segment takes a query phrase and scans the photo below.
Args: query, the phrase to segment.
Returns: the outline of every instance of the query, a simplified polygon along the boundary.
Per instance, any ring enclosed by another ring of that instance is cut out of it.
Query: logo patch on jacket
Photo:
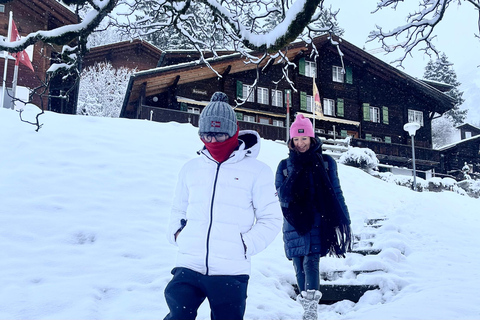
[[[216,128],[220,128],[221,126],[221,122],[219,121],[211,121],[211,127]]]

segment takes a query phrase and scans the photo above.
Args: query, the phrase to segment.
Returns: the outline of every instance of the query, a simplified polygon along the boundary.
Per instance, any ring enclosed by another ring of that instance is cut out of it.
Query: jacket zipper
[[[208,264],[209,252],[209,242],[211,230],[213,222],[213,209],[215,196],[217,180],[220,167],[221,163],[218,163],[214,181],[212,197],[211,201],[210,216],[210,221],[208,230],[207,235],[207,240],[206,257],[205,261],[206,269],[206,275],[209,275],[209,268]]]

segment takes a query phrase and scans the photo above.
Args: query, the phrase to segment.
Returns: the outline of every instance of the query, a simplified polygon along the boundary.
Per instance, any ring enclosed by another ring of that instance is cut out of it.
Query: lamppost
[[[415,157],[414,138],[416,131],[420,128],[420,124],[416,122],[411,122],[404,125],[403,129],[408,132],[411,137],[412,151],[412,155],[413,175],[413,190],[416,191],[416,174]]]

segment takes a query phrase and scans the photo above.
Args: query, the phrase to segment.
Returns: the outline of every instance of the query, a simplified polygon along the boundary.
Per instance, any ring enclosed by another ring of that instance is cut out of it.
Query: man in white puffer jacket
[[[274,176],[269,166],[256,159],[260,148],[260,137],[256,131],[239,131],[234,110],[228,103],[228,98],[223,92],[216,92],[200,115],[199,124],[199,135],[205,146],[198,157],[187,162],[180,171],[173,203],[168,235],[170,242],[178,246],[176,266],[172,271],[173,277],[165,290],[165,298],[171,312],[164,319],[195,319],[200,305],[207,297],[210,305],[212,319],[243,319],[246,303],[248,282],[250,271],[250,257],[266,248],[274,239],[279,232],[283,221],[282,214],[274,184]]]

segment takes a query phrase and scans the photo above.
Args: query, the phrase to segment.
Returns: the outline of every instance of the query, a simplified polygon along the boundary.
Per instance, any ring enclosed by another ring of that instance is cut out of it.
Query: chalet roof
[[[444,151],[455,147],[461,144],[467,143],[472,141],[480,139],[480,134],[469,138],[453,143],[437,148],[437,150],[442,151]]]
[[[442,92],[447,92],[453,89],[455,87],[452,85],[441,82],[436,81],[427,79],[420,79],[420,81],[424,82],[429,85],[433,87]]]
[[[145,96],[161,93],[174,84],[178,85],[217,77],[225,73],[232,74],[254,69],[258,66],[252,63],[245,63],[245,58],[237,53],[211,58],[206,60],[217,72],[212,71],[207,65],[196,61],[184,63],[137,72],[132,75],[129,82],[121,114],[123,114],[130,102],[137,101],[143,84],[145,84]],[[401,71],[339,37],[340,48],[346,57],[364,67],[378,76],[387,79],[394,77],[400,84],[415,88],[435,102],[436,110],[430,110],[441,114],[453,108],[454,100],[435,88]],[[291,60],[298,55],[308,52],[305,42],[296,42],[288,46],[285,54]],[[330,35],[323,35],[315,38],[314,42],[317,47],[337,52],[337,48],[331,44]],[[251,54],[260,58],[263,54],[258,52]],[[260,62],[260,67],[264,66],[268,61]]]
[[[141,51],[150,55],[158,59],[160,59],[163,52],[159,49],[153,45],[146,41],[139,39],[135,39],[130,41],[130,40],[119,42],[93,47],[91,47],[85,57],[85,61],[99,61],[103,59],[106,55],[114,54],[121,55],[123,52],[134,51],[138,52]]]
[[[465,124],[462,124],[456,127],[458,129],[472,129],[476,131],[480,132],[480,128],[477,127],[468,123],[463,123]]]
[[[49,21],[49,25],[46,30],[50,30],[57,27],[70,24],[74,24],[78,23],[76,15],[67,7],[61,3],[55,0],[18,0],[11,3],[17,6],[22,6],[22,11],[14,13],[17,15],[24,15],[27,17],[45,16],[48,15],[51,20]]]

